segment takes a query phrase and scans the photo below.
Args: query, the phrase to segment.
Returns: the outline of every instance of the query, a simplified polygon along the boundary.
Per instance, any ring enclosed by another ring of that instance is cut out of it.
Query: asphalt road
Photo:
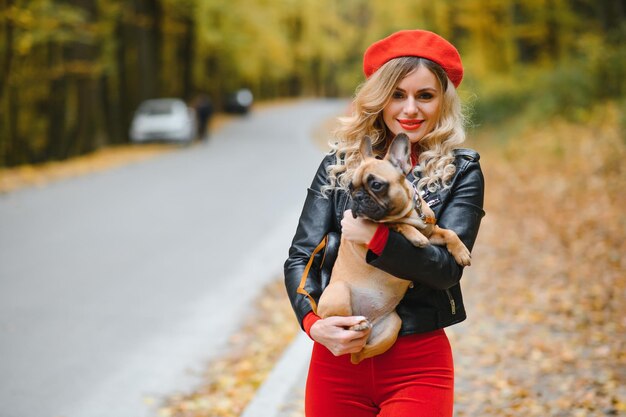
[[[0,417],[132,417],[155,416],[159,398],[197,385],[204,363],[223,352],[228,337],[251,311],[249,304],[263,285],[279,276],[307,187],[323,155],[311,140],[311,132],[318,124],[344,110],[347,102],[313,100],[256,111],[222,128],[203,144],[181,149],[143,162],[0,196]]]

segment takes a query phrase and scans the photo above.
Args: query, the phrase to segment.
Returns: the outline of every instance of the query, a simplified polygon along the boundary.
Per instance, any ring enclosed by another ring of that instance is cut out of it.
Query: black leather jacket
[[[366,261],[370,264],[400,278],[411,280],[414,284],[397,307],[397,311],[402,320],[401,335],[426,332],[449,326],[464,320],[466,316],[459,284],[463,270],[443,246],[429,245],[423,248],[416,248],[396,231],[390,231],[387,243],[380,257],[368,250]],[[322,162],[308,191],[298,226],[289,251],[289,256],[284,265],[285,283],[290,300],[301,326],[303,318],[315,308],[309,297],[297,292],[301,282],[305,290],[316,303],[330,278],[330,272],[336,256],[341,228],[340,223],[344,212],[349,206],[349,197],[345,191],[337,190],[326,199],[319,190],[328,182],[327,167],[335,161],[335,155],[327,155]],[[439,226],[455,231],[469,249],[473,247],[484,212],[483,207],[484,181],[479,162],[479,154],[469,149],[457,149],[455,163],[457,169],[450,187],[425,194],[424,198],[433,210]],[[314,250],[324,239],[327,245],[316,254],[306,277],[303,274]]]

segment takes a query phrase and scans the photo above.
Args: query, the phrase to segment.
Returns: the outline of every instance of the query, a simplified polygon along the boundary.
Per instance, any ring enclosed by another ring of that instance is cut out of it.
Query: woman
[[[305,406],[308,417],[423,416],[452,416],[454,371],[450,346],[443,328],[466,319],[459,283],[463,270],[443,246],[415,247],[401,235],[383,225],[350,216],[347,189],[356,166],[360,163],[359,143],[365,135],[369,135],[379,156],[384,155],[393,137],[400,133],[408,134],[411,143],[414,168],[408,178],[415,183],[434,212],[441,227],[455,231],[470,251],[475,241],[483,212],[484,182],[476,151],[458,148],[465,138],[460,103],[456,90],[463,76],[461,60],[455,47],[435,33],[419,30],[399,31],[369,46],[364,56],[364,72],[367,79],[354,96],[352,117],[343,118],[334,150],[324,158],[310,187],[285,266],[285,282],[292,305],[302,327],[315,342],[307,381]],[[316,303],[327,282],[339,232],[343,237],[369,247],[365,261],[393,275],[411,280],[413,284],[397,308],[402,324],[398,339],[392,348],[382,354],[352,365],[349,353],[358,352],[366,342],[370,330],[356,331],[348,328],[362,321],[364,317],[331,317],[321,320],[315,313]]]

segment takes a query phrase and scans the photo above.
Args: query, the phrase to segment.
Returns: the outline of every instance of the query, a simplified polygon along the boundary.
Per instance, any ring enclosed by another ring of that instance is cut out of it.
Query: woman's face
[[[402,79],[396,87],[389,101],[384,107],[382,112],[384,121],[389,130],[396,135],[400,133],[407,134],[412,144],[419,142],[424,136],[433,130],[439,117],[442,94],[440,84],[435,75],[427,67],[421,66]]]

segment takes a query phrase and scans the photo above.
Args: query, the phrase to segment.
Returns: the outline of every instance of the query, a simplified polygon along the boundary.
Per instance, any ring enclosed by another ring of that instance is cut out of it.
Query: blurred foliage
[[[556,62],[542,65],[524,66],[519,65],[506,74],[495,74],[489,79],[470,82],[479,95],[474,101],[475,123],[482,125],[506,120],[512,115],[522,115],[522,122],[543,120],[560,114],[572,121],[588,121],[590,111],[597,103],[608,100],[623,101],[626,95],[626,42],[611,43],[596,35],[580,37],[572,54]]]
[[[125,143],[133,111],[143,99],[173,95],[191,101],[200,93],[209,93],[219,110],[225,95],[240,87],[249,87],[258,99],[300,96],[348,96],[362,80],[361,55],[370,43],[399,29],[422,28],[436,31],[452,41],[462,53],[468,77],[461,90],[475,93],[474,113],[477,123],[497,121],[529,109],[537,114],[581,112],[593,101],[624,96],[626,11],[623,2],[611,0],[437,0],[411,0],[402,2],[349,0],[0,0],[0,166],[59,160],[113,144]]]

